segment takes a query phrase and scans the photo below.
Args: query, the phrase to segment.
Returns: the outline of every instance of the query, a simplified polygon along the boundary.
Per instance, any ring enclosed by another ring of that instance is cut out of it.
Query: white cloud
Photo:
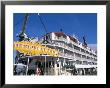
[[[89,47],[94,50],[97,51],[97,44],[88,44]]]

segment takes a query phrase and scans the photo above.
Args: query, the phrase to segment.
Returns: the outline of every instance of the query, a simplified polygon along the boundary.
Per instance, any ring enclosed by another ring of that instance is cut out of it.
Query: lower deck
[[[46,56],[41,56],[29,57],[22,59],[16,59],[14,66],[14,75],[97,75],[97,66],[95,65],[88,65],[86,64],[84,65],[76,63],[74,60],[70,60],[66,58],[61,58],[48,56],[44,55]]]

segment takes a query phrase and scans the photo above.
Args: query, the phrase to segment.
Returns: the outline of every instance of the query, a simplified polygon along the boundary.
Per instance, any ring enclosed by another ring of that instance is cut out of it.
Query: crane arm
[[[29,15],[30,14],[26,13],[23,24],[23,26],[21,34],[23,34],[25,32],[26,28],[26,26]]]

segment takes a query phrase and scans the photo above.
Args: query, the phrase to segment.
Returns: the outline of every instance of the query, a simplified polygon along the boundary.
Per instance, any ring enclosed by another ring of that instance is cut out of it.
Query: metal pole
[[[29,59],[28,57],[27,65],[26,72],[26,76],[28,72],[28,71]]]
[[[49,74],[49,69],[50,71],[49,66],[49,60],[48,63],[48,76]]]
[[[46,55],[45,57],[45,76],[46,74]]]

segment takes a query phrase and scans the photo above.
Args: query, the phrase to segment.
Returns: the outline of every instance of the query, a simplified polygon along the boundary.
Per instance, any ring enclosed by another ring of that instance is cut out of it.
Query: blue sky
[[[74,34],[82,43],[82,37],[85,36],[86,36],[86,40],[88,44],[96,44],[97,42],[97,14],[95,13],[39,13],[42,18],[43,21],[46,27],[48,32],[59,32],[61,28],[62,29],[64,33],[72,36]],[[33,13],[29,14],[29,16],[26,28],[26,34],[30,37],[42,37],[45,33],[45,31],[43,25],[42,25],[37,13]],[[23,21],[25,14],[23,13],[14,13],[13,17],[14,23],[13,22],[14,30],[14,34],[13,32],[14,37],[14,41],[18,40],[16,36],[16,34],[20,32],[22,28],[23,22]]]
[[[83,42],[82,39],[83,36],[86,36],[86,39],[87,43],[92,45],[93,48],[95,44],[95,48],[96,50],[97,38],[97,14],[95,13],[68,13],[70,14],[66,13],[39,13],[42,18],[43,21],[46,27],[48,32],[59,32],[61,28],[62,29],[64,33],[72,36],[73,34],[82,42]],[[28,23],[27,21],[26,30],[26,34],[30,37],[36,37],[36,36],[41,38],[45,33],[44,27],[43,26],[39,18],[37,13],[35,13],[31,14],[33,13],[29,14]],[[14,41],[16,41],[19,39],[15,36],[21,31],[22,27],[25,14],[23,13],[14,13],[13,18],[13,23],[14,21],[13,25],[14,31],[13,35],[14,37]],[[16,52],[14,50],[14,57],[16,56]]]

